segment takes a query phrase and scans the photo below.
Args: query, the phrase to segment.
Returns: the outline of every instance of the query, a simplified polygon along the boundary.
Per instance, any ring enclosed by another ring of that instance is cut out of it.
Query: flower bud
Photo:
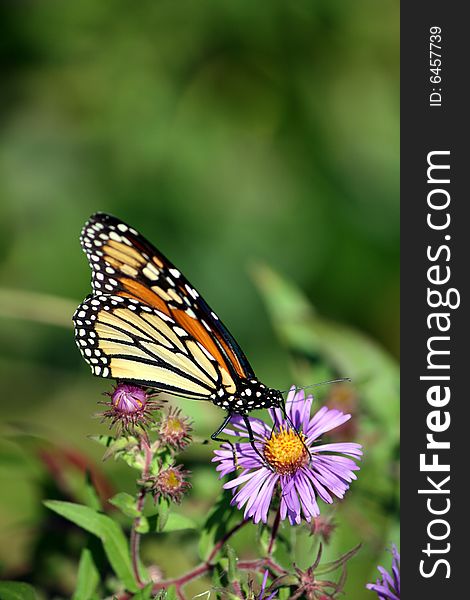
[[[119,383],[115,387],[112,393],[106,393],[112,401],[103,403],[110,408],[101,414],[103,420],[110,419],[110,428],[116,424],[119,432],[133,433],[138,428],[144,429],[151,424],[153,419],[152,414],[153,411],[161,408],[162,404],[153,399],[155,394],[149,392],[144,388],[132,384]]]
[[[176,450],[182,450],[190,443],[191,439],[190,433],[191,431],[190,422],[188,418],[182,415],[180,410],[172,407],[169,411],[167,416],[163,417],[159,429],[160,438],[162,443],[171,447]]]
[[[153,478],[151,489],[156,502],[160,496],[168,500],[179,504],[181,501],[185,492],[192,486],[186,479],[190,475],[189,471],[184,470],[181,465],[176,466],[171,466],[161,470],[159,474]]]

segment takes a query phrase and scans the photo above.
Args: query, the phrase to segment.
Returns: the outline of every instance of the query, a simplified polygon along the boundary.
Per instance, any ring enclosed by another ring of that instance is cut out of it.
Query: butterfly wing
[[[217,361],[192,335],[182,328],[167,314],[135,300],[116,295],[89,295],[77,309],[73,318],[75,326],[77,345],[95,375],[130,381],[188,397],[207,399],[223,386],[232,387],[234,383],[227,371],[219,365]]]
[[[217,363],[221,378],[228,392],[234,393],[237,379],[254,378],[254,373],[242,351],[227,329],[201,296],[174,265],[139,233],[115,217],[102,213],[97,213],[91,217],[82,231],[81,242],[92,269],[92,283],[94,294],[100,298],[115,296],[114,303],[127,299],[139,302],[139,311],[145,307],[153,309],[164,323],[169,324],[174,333],[176,327],[182,331]],[[98,375],[120,378],[115,361],[108,365],[109,375],[103,375],[102,369]],[[160,379],[146,380],[147,384],[160,388]],[[161,334],[159,321],[154,330]],[[76,314],[85,311],[82,304]],[[88,306],[91,302],[88,298],[83,305]],[[114,311],[103,307],[102,311]],[[127,307],[130,312],[134,309]]]

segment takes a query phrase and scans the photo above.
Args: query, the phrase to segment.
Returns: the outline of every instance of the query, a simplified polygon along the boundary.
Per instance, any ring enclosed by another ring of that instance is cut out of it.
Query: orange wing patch
[[[232,364],[234,366],[237,373],[241,378],[246,378],[247,376],[242,367],[240,363],[238,358],[217,331],[213,331],[214,335],[216,335],[217,339],[224,349]]]
[[[228,368],[222,355],[206,329],[202,326],[200,322],[194,319],[184,311],[176,309],[172,311],[172,315],[176,322],[185,330],[189,333],[206,348],[206,349],[217,361],[217,362],[227,370]]]
[[[155,308],[164,313],[170,316],[170,311],[166,302],[144,285],[134,280],[126,278],[120,278],[119,280],[122,286],[125,288],[126,292],[119,292],[118,295],[135,299]]]
[[[179,310],[172,310],[172,315],[177,323],[185,330],[193,336],[212,356],[218,363],[221,373],[223,382],[226,386],[228,393],[234,393],[236,389],[232,379],[229,375],[230,371],[224,358],[211,337],[208,332],[201,323],[190,316],[185,311]]]
[[[192,319],[190,315],[183,313],[185,322],[194,321],[198,329],[201,333],[201,337],[198,337],[194,332],[190,332],[214,356],[220,364],[226,365],[226,361],[223,359],[221,364],[220,359],[221,355],[213,341],[204,327],[199,322]],[[248,376],[245,372],[237,356],[236,355],[217,330],[211,328],[211,331],[220,343],[238,375],[243,378],[247,378]],[[204,341],[207,337],[211,345],[217,349],[218,356],[215,355]],[[181,295],[188,297],[187,292],[184,287],[180,285],[178,288]],[[172,313],[176,321],[180,319],[178,317],[175,313],[175,309]],[[181,323],[184,328],[183,323]]]

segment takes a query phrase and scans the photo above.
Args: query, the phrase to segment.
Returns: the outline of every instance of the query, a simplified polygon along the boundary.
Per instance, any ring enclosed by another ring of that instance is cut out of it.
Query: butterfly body
[[[214,404],[235,414],[245,414],[253,410],[274,407],[281,407],[284,403],[281,393],[273,388],[268,388],[262,383],[256,379],[251,379],[243,382],[243,387],[238,390],[236,394],[227,394],[224,388],[220,388],[217,393],[211,395],[211,399]]]
[[[279,391],[266,386],[257,379],[246,357],[228,330],[196,290],[172,263],[134,229],[109,214],[97,213],[86,223],[81,236],[81,243],[91,267],[93,293],[87,297],[77,309],[73,317],[78,347],[95,375],[134,383],[184,397],[209,401],[232,414],[244,415],[255,409],[277,407],[284,408],[284,401]]]

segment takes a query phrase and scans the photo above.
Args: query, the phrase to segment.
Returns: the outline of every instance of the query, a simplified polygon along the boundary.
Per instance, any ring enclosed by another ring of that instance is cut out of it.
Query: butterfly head
[[[265,397],[270,407],[275,408],[284,408],[285,401],[280,391],[274,388],[267,388]]]

